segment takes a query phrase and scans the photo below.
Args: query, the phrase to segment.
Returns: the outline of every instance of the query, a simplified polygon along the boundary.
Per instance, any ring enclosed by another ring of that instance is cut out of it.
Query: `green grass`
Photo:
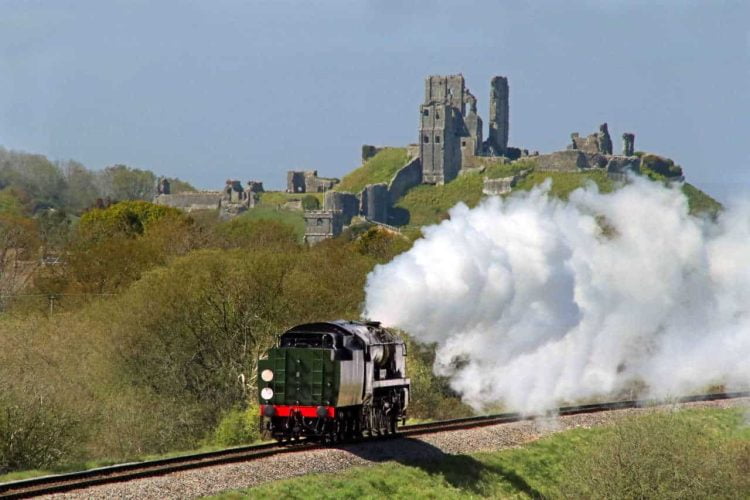
[[[610,428],[578,429],[558,433],[522,447],[496,452],[467,455],[440,455],[434,449],[428,450],[434,458],[417,461],[391,461],[369,467],[357,467],[338,473],[307,475],[303,477],[266,483],[255,488],[225,493],[214,498],[230,499],[247,498],[378,498],[386,497],[407,498],[540,498],[560,498],[560,485],[568,481],[568,469],[591,452],[591,446],[602,442],[598,439],[616,434],[618,427]],[[739,442],[750,442],[750,428],[743,424],[744,418],[740,410],[685,410],[675,414],[659,417],[659,432],[669,435],[670,423],[689,424],[703,436],[720,447],[732,440]],[[679,466],[672,462],[674,456],[663,456],[662,460],[668,470],[680,472]],[[738,498],[743,496],[743,491],[736,491]],[[647,424],[636,424],[652,430]],[[643,444],[648,447],[648,435]],[[680,450],[689,453],[690,449]]]
[[[293,227],[296,234],[301,242],[304,235],[305,225],[303,213],[298,211],[285,210],[272,205],[259,205],[242,214],[240,218],[247,218],[253,220],[275,220],[289,225]]]
[[[405,196],[396,203],[397,217],[399,210],[408,212],[408,217],[404,217],[400,222],[402,226],[404,222],[410,226],[422,226],[436,223],[445,218],[448,210],[461,201],[472,207],[477,205],[482,196],[483,176],[477,173],[463,175],[444,185],[420,185],[409,190]]]
[[[607,177],[607,173],[601,170],[594,170],[583,172],[532,172],[517,184],[515,190],[529,190],[535,186],[541,184],[548,178],[552,180],[551,194],[562,199],[566,199],[572,191],[584,186],[589,181],[594,182],[599,188],[600,192],[611,192],[614,188],[614,183]]]
[[[280,191],[268,191],[260,194],[260,202],[258,206],[263,207],[281,208],[286,203],[290,201],[300,201],[304,197],[310,195],[316,197],[322,206],[324,201],[324,193],[288,193]]]
[[[503,164],[488,165],[484,172],[484,176],[491,179],[510,177],[519,173],[525,170],[533,170],[535,163],[533,160],[521,160],[513,163]]]
[[[688,199],[690,213],[695,215],[704,214],[711,216],[716,216],[724,208],[721,204],[710,196],[689,183],[685,183],[682,187],[682,191]]]
[[[80,471],[124,463],[146,461],[176,457],[180,456],[222,450],[223,446],[208,445],[192,450],[185,450],[169,452],[170,453],[145,455],[117,460],[107,459],[78,462],[64,464],[46,469],[38,469],[18,471],[0,475],[0,483],[27,479],[49,475]]]
[[[406,164],[408,159],[406,148],[386,148],[378,153],[358,168],[346,175],[338,185],[333,190],[358,193],[368,184],[381,183],[388,183],[396,172]]]
[[[482,197],[482,191],[484,174],[470,173],[458,177],[446,185],[421,185],[412,189],[400,200],[395,204],[399,225],[420,226],[434,224],[447,217],[447,211],[460,201],[471,207],[476,206]],[[552,180],[551,195],[565,199],[574,190],[585,185],[589,180],[597,184],[602,192],[611,192],[615,186],[604,171],[579,172],[532,172],[520,181],[514,190],[528,190],[549,178]],[[505,177],[507,173],[514,174],[531,166],[520,162],[516,164],[491,166],[494,176]],[[398,214],[399,209],[409,214]]]

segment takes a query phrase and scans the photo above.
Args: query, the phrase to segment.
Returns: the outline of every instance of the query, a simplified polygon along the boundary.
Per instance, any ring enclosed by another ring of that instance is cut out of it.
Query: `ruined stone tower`
[[[422,183],[442,184],[455,178],[461,166],[461,158],[460,137],[464,132],[463,112],[464,108],[464,79],[462,75],[452,75],[448,76],[431,76],[425,79],[425,101],[420,107],[420,157],[422,164]]]
[[[509,132],[509,89],[507,77],[496,76],[491,79],[488,144],[492,155],[500,155],[504,154],[508,146]]]

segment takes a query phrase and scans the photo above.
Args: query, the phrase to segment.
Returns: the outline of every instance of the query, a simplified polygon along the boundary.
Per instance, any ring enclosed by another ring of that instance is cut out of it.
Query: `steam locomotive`
[[[410,380],[406,376],[406,345],[376,322],[338,321],[304,324],[293,327],[281,335],[278,346],[271,349],[258,362],[258,387],[262,425],[273,437],[280,441],[310,438],[332,443],[354,439],[367,435],[382,435],[396,432],[398,421],[404,422],[409,401]]]

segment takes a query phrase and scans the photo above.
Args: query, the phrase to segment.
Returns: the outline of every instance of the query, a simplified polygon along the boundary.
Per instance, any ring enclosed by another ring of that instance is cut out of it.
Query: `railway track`
[[[100,485],[168,474],[184,470],[195,469],[236,462],[253,460],[278,454],[299,452],[325,447],[321,444],[303,441],[293,445],[272,443],[232,448],[218,451],[186,455],[149,461],[122,464],[70,473],[46,476],[24,480],[0,483],[0,498],[26,498],[45,494],[58,493]],[[522,421],[537,418],[541,415],[525,415],[517,413],[500,414],[465,418],[403,426],[396,435],[377,436],[370,439],[388,439]],[[651,400],[630,400],[573,406],[559,408],[553,414],[563,416],[652,406],[663,402]],[[712,401],[750,397],[749,392],[720,393],[679,398],[671,401],[677,404],[705,401]]]

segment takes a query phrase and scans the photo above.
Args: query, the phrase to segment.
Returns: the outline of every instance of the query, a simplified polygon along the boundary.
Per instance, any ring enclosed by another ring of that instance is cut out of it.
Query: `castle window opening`
[[[437,120],[441,119],[440,118],[440,115],[438,111],[436,111],[435,118]]]
[[[440,138],[441,137],[437,136],[435,138],[435,143],[440,143]]]
[[[466,141],[462,141],[462,146],[466,147],[464,146],[466,146]]]
[[[423,116],[429,116],[429,111],[428,109],[424,109],[423,112]]]
[[[323,225],[323,219],[319,219],[321,218],[317,219],[317,225],[319,226]]]
[[[423,142],[425,143],[429,143],[429,137],[425,135],[423,138]]]

